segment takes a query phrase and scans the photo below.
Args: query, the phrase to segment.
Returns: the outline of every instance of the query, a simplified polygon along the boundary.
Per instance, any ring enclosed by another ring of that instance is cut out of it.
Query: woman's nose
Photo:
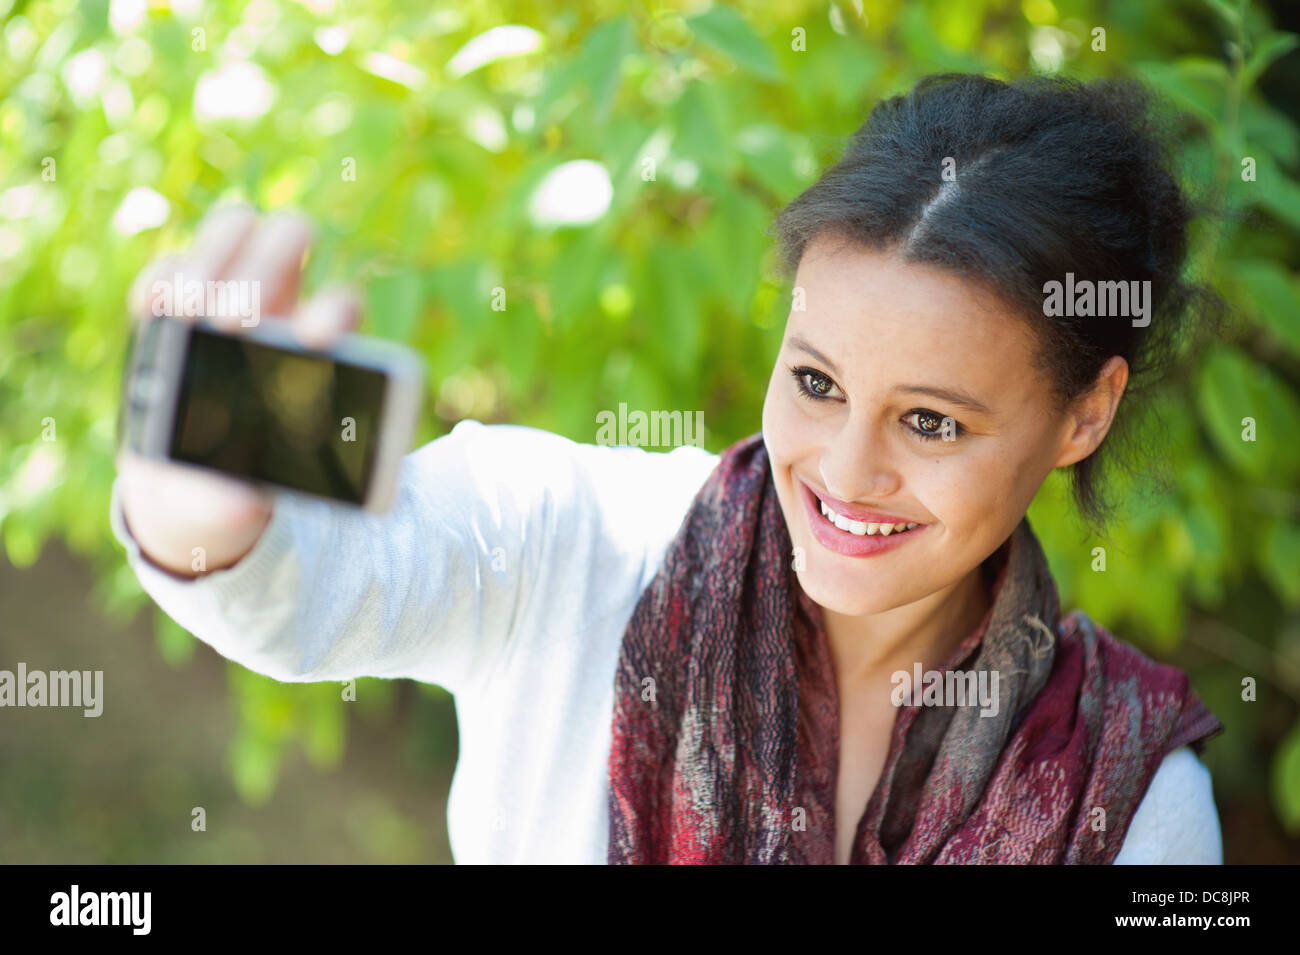
[[[879,502],[897,492],[901,486],[901,477],[893,461],[885,440],[873,428],[859,426],[843,428],[823,450],[819,470],[827,493],[846,502]]]

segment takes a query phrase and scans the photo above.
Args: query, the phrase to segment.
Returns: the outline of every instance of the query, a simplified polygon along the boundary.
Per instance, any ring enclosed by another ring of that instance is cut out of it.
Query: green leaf
[[[499,359],[504,365],[511,383],[520,384],[533,381],[536,377],[543,349],[541,321],[533,302],[526,297],[517,297],[516,301],[509,301],[506,309],[499,312],[490,312],[497,341],[501,343],[498,354]]]
[[[633,21],[625,15],[617,17],[598,26],[585,39],[578,57],[576,68],[579,79],[590,90],[595,110],[594,115],[597,122],[603,125],[608,119],[614,96],[617,91],[624,59],[632,49],[635,37]]]
[[[336,768],[341,760],[345,744],[346,712],[345,708],[348,704],[341,699],[341,692],[337,684],[332,683],[321,686],[319,698],[313,700],[308,712],[304,730],[304,747],[309,762],[318,769],[324,770]]]
[[[776,81],[782,79],[782,72],[772,51],[754,31],[746,19],[731,7],[716,5],[699,15],[689,18],[687,22],[694,33],[702,42],[720,52],[735,62],[738,66],[767,80]]]
[[[788,82],[790,91],[798,97],[800,107],[790,112],[796,115],[830,118],[838,129],[841,111],[860,112],[862,104],[880,95],[876,83],[888,64],[882,49],[863,45],[860,41],[833,33],[818,39],[817,55],[806,53],[800,54],[798,69],[791,72]],[[810,124],[815,126],[826,120],[818,119]]]
[[[724,172],[731,160],[732,153],[716,110],[703,83],[695,82],[688,85],[672,107],[674,132],[670,161],[689,160],[701,168]]]
[[[700,233],[698,243],[711,267],[712,275],[701,280],[698,287],[739,314],[745,314],[751,304],[759,278],[755,263],[760,262],[768,241],[764,232],[770,220],[770,211],[758,202],[750,192],[727,188],[718,194],[716,206]]]
[[[282,745],[258,733],[245,731],[236,736],[230,746],[228,757],[231,774],[236,790],[242,799],[250,805],[259,806],[268,802],[276,787],[282,756]]]
[[[1279,818],[1288,833],[1295,834],[1300,833],[1300,723],[1291,729],[1278,748],[1273,758],[1272,791]]]
[[[1222,62],[1205,58],[1185,57],[1173,63],[1141,63],[1134,68],[1139,77],[1169,98],[1175,106],[1182,108],[1203,121],[1212,129],[1219,130],[1227,108],[1227,93],[1231,82],[1227,68]]]
[[[1205,0],[1206,5],[1220,17],[1228,31],[1234,34],[1240,30],[1242,25],[1242,16],[1241,11],[1224,0]]]
[[[1188,568],[1194,585],[1203,602],[1212,605],[1218,605],[1222,599],[1224,569],[1229,557],[1229,536],[1231,532],[1228,516],[1221,507],[1206,506],[1214,502],[1205,488],[1188,487],[1188,499],[1183,517],[1184,528],[1193,552]],[[1209,468],[1199,467],[1188,471],[1209,478]]]
[[[938,31],[925,4],[903,4],[899,14],[898,27],[905,53],[914,61],[926,63],[930,72],[986,72],[991,64],[981,56],[977,48],[970,50],[953,49],[940,40]],[[942,17],[943,13],[939,10],[936,17]]]
[[[448,310],[457,324],[457,331],[467,339],[477,339],[477,334],[484,326],[485,317],[492,313],[493,278],[485,262],[471,260],[446,261],[428,271],[424,281],[426,292],[435,301]],[[512,307],[510,291],[507,287],[506,310]]]
[[[741,130],[737,138],[740,153],[755,176],[778,197],[783,199],[794,194],[803,185],[803,181],[796,169],[796,151],[792,143],[792,135],[771,123],[758,123]]]
[[[191,634],[160,610],[154,612],[154,627],[155,643],[159,653],[168,665],[178,669],[184,667],[193,657],[198,642]]]
[[[42,549],[42,541],[41,536],[30,523],[17,514],[9,514],[4,523],[4,544],[7,556],[11,564],[18,569],[24,569],[33,565],[39,557]]]
[[[1277,262],[1257,259],[1230,262],[1227,267],[1238,283],[1255,316],[1261,325],[1273,333],[1294,355],[1300,355],[1300,296],[1290,272]]]
[[[375,278],[368,284],[366,321],[369,333],[402,342],[408,342],[414,332],[420,303],[420,279],[417,273],[408,270],[399,273]]]
[[[541,90],[534,103],[537,124],[542,127],[556,121],[576,103],[576,98],[572,94],[575,86],[582,82],[583,64],[579,58],[572,57],[554,64],[545,70],[544,79]]]
[[[1251,187],[1251,196],[1255,205],[1266,209],[1296,231],[1300,233],[1300,185],[1266,156],[1257,156],[1257,182],[1244,184]]]
[[[1238,349],[1220,345],[1210,353],[1200,371],[1197,392],[1199,410],[1213,444],[1235,470],[1258,481],[1279,484],[1295,480],[1300,473],[1300,444],[1295,440],[1300,431],[1300,405],[1296,396],[1270,368],[1254,361]],[[1253,423],[1253,441],[1249,432]]]
[[[1279,519],[1269,522],[1257,539],[1256,563],[1260,571],[1288,607],[1300,607],[1300,528],[1291,523]]]
[[[676,376],[683,377],[696,366],[702,343],[701,291],[695,280],[698,274],[699,260],[688,251],[665,242],[655,244],[643,260],[637,299],[643,327],[648,328],[652,336],[651,349]]]
[[[1252,88],[1263,73],[1276,61],[1300,46],[1300,36],[1290,33],[1275,32],[1268,35],[1256,45],[1243,68],[1242,81],[1244,89]]]
[[[554,312],[553,320],[558,331],[573,329],[594,305],[599,291],[600,279],[610,258],[607,243],[595,228],[583,228],[575,232],[564,245],[551,267],[549,285]]]
[[[1242,102],[1240,117],[1247,155],[1258,155],[1260,151],[1268,152],[1279,164],[1289,167],[1300,161],[1300,139],[1294,122],[1289,116],[1274,108],[1258,97],[1248,97]]]

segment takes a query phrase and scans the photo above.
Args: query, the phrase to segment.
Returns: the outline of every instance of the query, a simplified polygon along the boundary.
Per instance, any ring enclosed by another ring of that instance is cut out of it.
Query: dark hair
[[[1151,112],[1151,94],[1134,81],[1099,80],[1087,83],[1062,78],[1032,77],[1009,83],[979,75],[945,74],[924,78],[908,93],[880,101],[852,137],[842,158],[781,212],[774,223],[784,277],[792,276],[809,242],[825,232],[869,248],[897,250],[905,260],[934,264],[977,280],[1021,310],[1038,335],[1041,366],[1063,404],[1085,392],[1110,356],[1121,355],[1130,365],[1130,383],[1122,408],[1160,376],[1177,352],[1195,305],[1218,301],[1211,292],[1182,280],[1193,206],[1176,183],[1165,138]],[[1068,272],[1078,281],[1150,281],[1150,325],[1138,328],[1122,318],[1049,317],[1044,314],[1045,282],[1064,282]],[[1100,491],[1102,465],[1110,461],[1118,426],[1133,416],[1117,414],[1104,459],[1099,448],[1072,468],[1072,487],[1079,512],[1093,524],[1102,524],[1109,508]]]

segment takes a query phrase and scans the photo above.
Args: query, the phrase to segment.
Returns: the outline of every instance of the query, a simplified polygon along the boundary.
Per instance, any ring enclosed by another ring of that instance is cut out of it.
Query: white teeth
[[[920,525],[914,522],[884,523],[856,521],[838,514],[825,504],[825,502],[818,499],[821,513],[828,521],[840,529],[858,536],[887,536],[893,533],[899,533],[913,529]]]

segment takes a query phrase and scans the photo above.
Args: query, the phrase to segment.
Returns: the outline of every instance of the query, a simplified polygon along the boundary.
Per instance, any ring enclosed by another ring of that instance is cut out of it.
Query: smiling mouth
[[[915,529],[920,525],[914,522],[884,523],[853,520],[838,514],[819,498],[817,500],[822,517],[828,523],[843,532],[856,536],[879,536],[902,535]]]
[[[902,520],[903,515],[886,513],[859,507],[839,500],[834,502],[850,514],[840,514],[804,481],[796,478],[813,538],[829,552],[848,558],[871,558],[893,552],[908,540],[923,534],[931,525],[925,523]]]

